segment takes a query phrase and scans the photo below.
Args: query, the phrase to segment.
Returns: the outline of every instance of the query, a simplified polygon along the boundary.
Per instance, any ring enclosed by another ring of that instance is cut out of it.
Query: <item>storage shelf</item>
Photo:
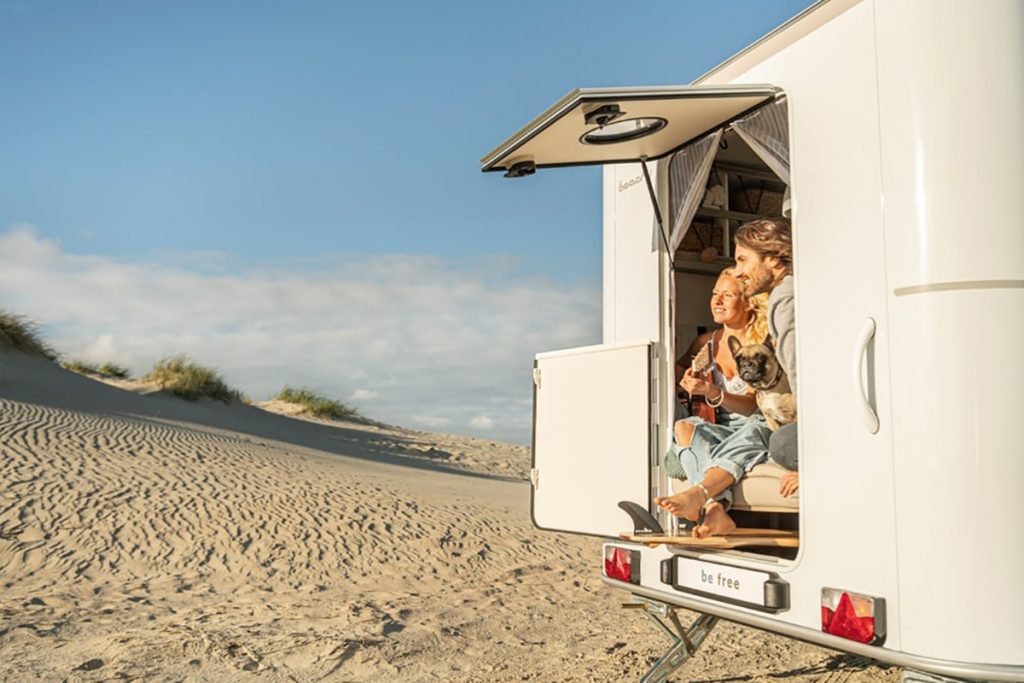
[[[704,207],[700,207],[696,212],[695,216],[742,221],[760,220],[763,216],[756,214]]]
[[[715,166],[719,171],[733,175],[739,175],[745,177],[769,181],[785,187],[784,182],[773,173],[768,171],[723,163],[716,163]]]
[[[704,262],[699,260],[696,254],[688,252],[682,252],[677,255],[673,262],[673,271],[677,273],[710,274],[712,275],[720,273],[724,268],[735,265],[734,259],[721,255],[711,262]]]

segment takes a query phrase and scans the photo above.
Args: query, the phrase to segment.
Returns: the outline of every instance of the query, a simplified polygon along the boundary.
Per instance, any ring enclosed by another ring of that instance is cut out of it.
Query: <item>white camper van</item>
[[[1024,367],[1024,108],[1024,4],[1018,0],[829,0],[815,5],[689,86],[574,90],[482,159],[483,169],[520,177],[548,167],[603,163],[604,248],[603,343],[598,346],[541,353],[536,357],[532,509],[537,527],[603,537],[604,581],[650,612],[676,643],[644,680],[663,680],[722,618],[945,678],[1024,681],[1024,428],[1019,428]],[[772,471],[751,473],[738,484],[734,509],[743,526],[797,532],[799,548],[708,548],[622,541],[633,524],[617,503],[632,500],[669,523],[652,500],[673,490],[661,460],[671,441],[675,407],[674,360],[701,328],[709,327],[708,296],[718,272],[731,263],[732,233],[744,220],[785,212],[791,216],[794,246],[800,471],[799,497],[780,500]],[[703,615],[684,629],[674,611],[681,606]]]

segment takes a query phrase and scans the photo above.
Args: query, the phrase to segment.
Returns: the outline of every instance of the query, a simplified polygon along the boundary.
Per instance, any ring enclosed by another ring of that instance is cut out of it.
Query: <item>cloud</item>
[[[476,429],[481,430],[491,430],[494,426],[494,422],[490,417],[484,416],[475,416],[470,421],[470,425]]]
[[[379,395],[377,391],[361,388],[356,390],[352,393],[351,400],[358,401],[371,401],[377,399]]]
[[[435,429],[446,427],[452,425],[452,420],[444,417],[423,415],[412,416],[412,420],[415,424],[424,426]]]
[[[305,386],[333,397],[348,396],[367,416],[398,424],[414,424],[525,442],[529,440],[532,392],[532,356],[540,351],[594,344],[600,341],[600,291],[597,283],[558,284],[547,279],[517,275],[512,268],[460,263],[429,256],[398,254],[340,254],[248,264],[226,254],[162,254],[128,259],[69,253],[28,225],[16,225],[0,235],[0,307],[38,321],[49,342],[64,355],[95,362],[112,361],[143,373],[161,356],[186,352],[199,362],[217,368],[231,384],[257,399],[275,394],[283,385]]]

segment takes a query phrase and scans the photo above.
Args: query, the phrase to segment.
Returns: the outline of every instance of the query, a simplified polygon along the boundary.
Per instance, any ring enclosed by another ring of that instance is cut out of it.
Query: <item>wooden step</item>
[[[749,547],[799,548],[798,532],[761,529],[737,529],[727,535],[700,538],[684,535],[671,536],[665,535],[635,535],[628,533],[619,534],[621,539],[654,547],[664,544],[680,547],[711,549],[727,549]]]

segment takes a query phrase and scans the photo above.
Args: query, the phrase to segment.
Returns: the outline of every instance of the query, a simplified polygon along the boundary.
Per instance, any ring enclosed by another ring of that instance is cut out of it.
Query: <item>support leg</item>
[[[707,637],[718,622],[718,618],[710,615],[699,615],[689,627],[684,627],[680,621],[675,608],[665,604],[647,600],[634,596],[633,603],[628,607],[641,606],[652,620],[666,635],[672,643],[670,648],[640,680],[640,683],[664,683],[670,675],[680,667],[692,656]],[[671,627],[663,621],[662,617],[668,617]]]

